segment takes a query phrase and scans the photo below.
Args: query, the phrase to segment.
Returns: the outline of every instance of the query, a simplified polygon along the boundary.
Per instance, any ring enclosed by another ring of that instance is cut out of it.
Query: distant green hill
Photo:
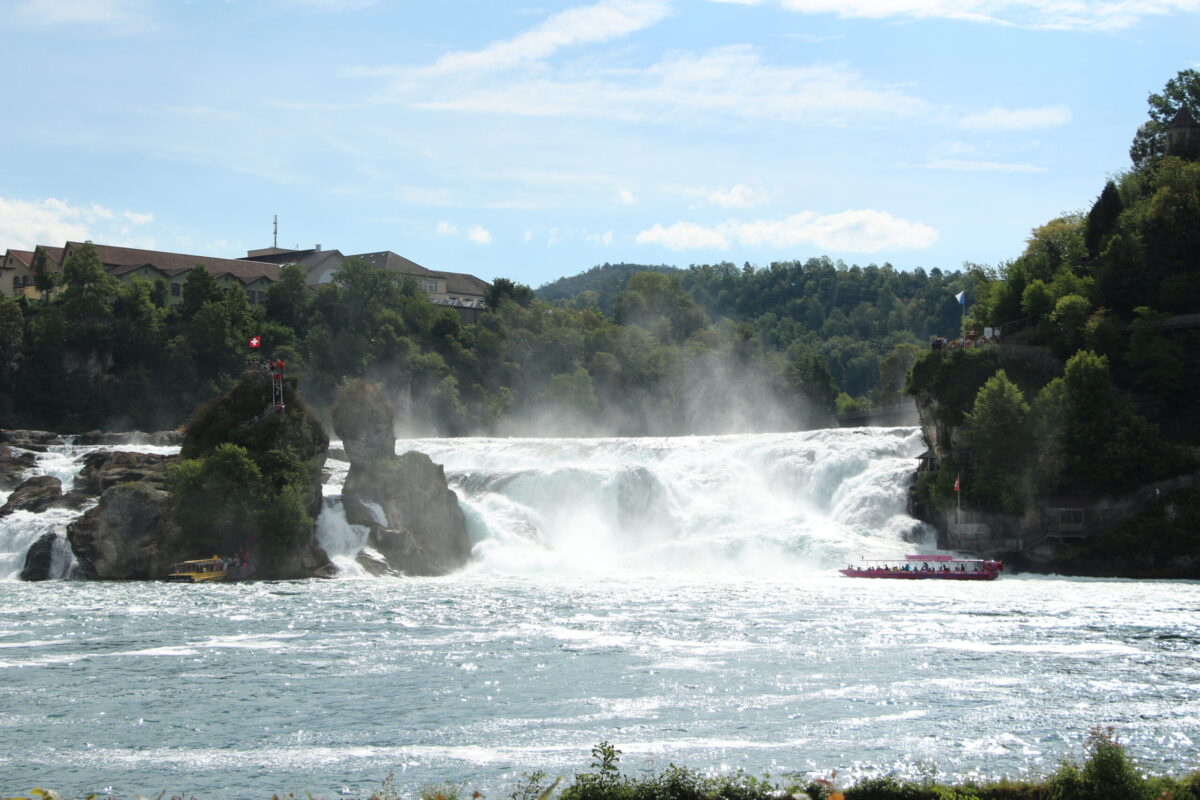
[[[586,299],[607,314],[611,314],[616,296],[624,289],[629,277],[637,273],[649,271],[670,274],[682,272],[679,268],[666,265],[647,265],[623,263],[616,264],[604,263],[576,275],[557,279],[538,288],[535,293],[538,298],[548,302],[559,300],[573,301],[586,293],[594,292],[595,296]]]

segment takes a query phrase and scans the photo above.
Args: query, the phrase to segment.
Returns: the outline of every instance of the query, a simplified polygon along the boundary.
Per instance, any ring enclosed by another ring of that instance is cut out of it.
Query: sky
[[[236,258],[273,243],[273,217],[278,216],[278,246],[336,248],[347,254],[392,250],[429,268],[511,279],[535,287],[603,263],[765,265],[825,255],[852,264],[957,269],[965,262],[995,264],[1019,255],[1031,230],[1061,214],[1088,209],[1109,177],[1129,168],[1129,142],[1147,115],[1146,97],[1183,69],[1200,67],[1200,0],[517,0],[0,0],[0,100],[0,249],[80,241]]]

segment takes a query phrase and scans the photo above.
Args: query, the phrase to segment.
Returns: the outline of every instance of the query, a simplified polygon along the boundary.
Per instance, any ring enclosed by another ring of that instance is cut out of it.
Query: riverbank
[[[954,784],[940,783],[932,773],[918,782],[885,775],[852,781],[839,780],[836,771],[825,777],[755,777],[740,771],[729,774],[717,774],[674,765],[654,774],[631,775],[621,772],[621,751],[606,741],[592,747],[590,768],[569,778],[551,777],[543,770],[525,774],[506,796],[511,800],[1108,800],[1186,799],[1200,797],[1200,770],[1181,775],[1146,775],[1133,763],[1112,728],[1097,728],[1090,731],[1082,760],[1067,759],[1045,778],[1017,780],[1002,778]],[[414,788],[399,787],[393,773],[368,795],[354,795],[369,800],[469,800],[480,800],[485,796],[466,784],[445,783]],[[27,794],[0,800],[71,800],[49,790],[35,789]],[[122,800],[117,794],[88,795],[86,800]],[[294,800],[298,795],[272,796],[271,800]],[[185,795],[172,795],[170,800],[184,800]],[[320,800],[305,792],[306,800]]]

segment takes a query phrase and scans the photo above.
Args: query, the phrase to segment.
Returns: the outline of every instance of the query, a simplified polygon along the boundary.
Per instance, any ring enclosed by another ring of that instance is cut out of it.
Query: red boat
[[[949,555],[907,555],[903,561],[892,559],[866,560],[838,571],[845,576],[859,578],[969,580],[995,580],[1004,568],[1003,562],[983,559],[959,559]]]

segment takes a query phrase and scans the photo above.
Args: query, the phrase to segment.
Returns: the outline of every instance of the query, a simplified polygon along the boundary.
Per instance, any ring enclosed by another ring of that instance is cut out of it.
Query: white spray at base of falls
[[[923,535],[923,527],[905,513],[907,493],[923,445],[917,428],[856,428],[775,434],[627,439],[508,439],[478,438],[401,440],[396,451],[419,450],[443,466],[464,510],[473,544],[471,569],[502,574],[778,573],[830,569],[858,556],[895,557],[913,549],[910,541]],[[348,553],[339,550],[337,526],[323,521],[319,540],[339,565]],[[324,518],[337,514],[328,497]]]
[[[95,504],[95,500],[86,502],[76,509],[52,508],[38,514],[19,510],[0,520],[0,580],[18,580],[30,547],[46,534],[55,534],[50,572],[51,579],[65,579],[71,574],[76,562],[66,537],[67,526]],[[37,451],[34,465],[22,475],[22,480],[38,476],[50,476],[60,479],[63,494],[72,490],[86,454],[100,450],[119,450],[167,455],[179,452],[179,447],[132,443],[121,445],[50,445],[43,451]],[[0,492],[0,506],[6,501],[12,492]]]
[[[789,573],[830,569],[858,556],[896,557],[911,549],[910,541],[921,536],[923,527],[905,513],[906,498],[922,443],[919,428],[857,428],[774,434],[628,439],[533,439],[443,438],[399,441],[396,451],[419,450],[443,466],[466,516],[473,547],[471,570],[508,575],[566,574],[611,575],[674,573]],[[0,579],[17,580],[29,547],[46,532],[57,534],[52,577],[67,577],[73,560],[65,539],[66,526],[82,512],[55,508],[41,514],[18,512],[0,522]],[[367,573],[354,557],[367,545],[367,528],[347,523],[340,496],[349,464],[330,460],[324,508],[317,521],[317,537],[344,577],[364,577]],[[128,446],[107,448],[63,446],[40,455],[30,474],[54,474],[70,488],[85,453],[101,448],[169,452],[178,448]]]

